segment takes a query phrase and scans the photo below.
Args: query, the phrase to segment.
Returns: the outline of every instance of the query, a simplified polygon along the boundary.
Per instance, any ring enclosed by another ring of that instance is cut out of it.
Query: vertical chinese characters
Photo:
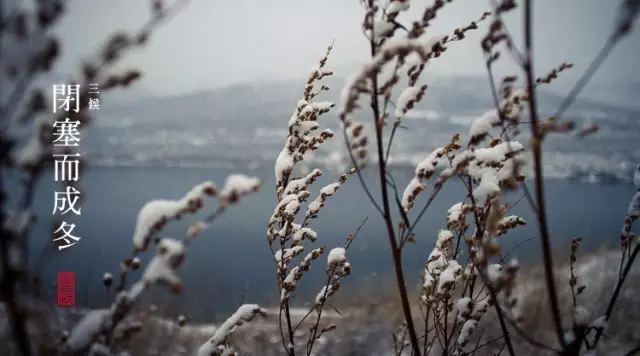
[[[57,149],[53,155],[54,161],[54,182],[63,182],[65,186],[64,191],[54,191],[54,203],[52,215],[60,214],[64,217],[58,228],[53,231],[55,241],[60,251],[76,244],[82,238],[74,232],[76,225],[67,221],[71,213],[80,216],[82,209],[79,205],[81,193],[77,188],[73,186],[71,182],[78,182],[80,171],[80,153],[74,151],[79,148],[80,138],[80,121],[67,118],[53,122],[53,138],[52,145]],[[81,106],[80,99],[80,84],[63,85],[53,85],[53,113],[68,112],[72,111],[79,112]]]

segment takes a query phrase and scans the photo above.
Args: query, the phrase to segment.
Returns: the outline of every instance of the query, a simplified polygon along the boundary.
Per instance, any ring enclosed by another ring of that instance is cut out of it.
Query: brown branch
[[[560,310],[553,269],[553,261],[549,230],[546,215],[543,174],[541,144],[543,139],[538,128],[537,100],[534,85],[535,81],[533,72],[532,63],[533,42],[532,5],[531,0],[524,0],[524,28],[525,56],[524,67],[529,95],[529,109],[531,124],[532,138],[532,147],[534,163],[534,167],[536,194],[536,201],[538,209],[537,215],[540,231],[546,282],[548,290],[550,306],[556,334],[561,345],[564,349],[565,343],[560,316]]]
[[[383,217],[387,232],[393,261],[397,284],[401,300],[402,307],[407,326],[407,330],[412,347],[412,350],[415,355],[420,355],[420,350],[415,327],[408,298],[402,263],[402,254],[397,242],[391,214],[391,210],[388,193],[388,188],[386,182],[387,171],[384,152],[382,132],[383,128],[380,113],[378,93],[378,79],[377,74],[372,77],[373,90],[371,97],[371,108],[373,112],[376,138],[376,142],[378,158],[378,167],[382,200]],[[370,53],[371,57],[375,57],[377,49],[375,42],[372,38],[370,41]],[[368,0],[369,10],[374,9],[374,0]]]
[[[335,273],[336,267],[333,267],[331,271],[328,274],[327,281],[325,285],[324,290],[322,301],[319,309],[317,313],[317,317],[315,323],[313,327],[313,333],[311,334],[307,344],[307,355],[311,355],[312,350],[314,344],[317,339],[316,337],[322,314],[327,298],[328,291]]]
[[[504,338],[506,345],[511,356],[515,356],[515,352],[511,340],[510,335],[505,322],[505,318],[501,307],[497,297],[497,294],[486,275],[486,265],[477,267],[480,277],[489,291]],[[473,209],[473,213],[476,225],[477,235],[481,240],[485,232],[484,226],[480,221],[478,214],[477,203],[472,191],[473,184],[470,176],[468,178],[469,196],[471,200]],[[472,288],[470,295],[474,294]]]

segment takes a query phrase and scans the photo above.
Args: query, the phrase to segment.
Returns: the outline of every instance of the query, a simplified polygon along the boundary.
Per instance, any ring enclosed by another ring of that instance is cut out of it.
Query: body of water
[[[196,184],[210,179],[221,187],[227,174],[235,172],[218,169],[186,168],[110,168],[90,167],[82,176],[82,216],[66,214],[67,222],[76,224],[76,231],[81,240],[74,246],[59,252],[51,243],[51,227],[55,184],[45,177],[39,186],[34,203],[40,221],[31,234],[31,263],[43,276],[47,293],[45,297],[55,301],[55,280],[57,271],[76,271],[77,304],[95,307],[105,305],[108,299],[102,283],[103,272],[118,274],[119,262],[131,253],[132,238],[138,211],[147,201],[155,199],[178,199]],[[276,203],[273,172],[249,171],[244,173],[262,178],[265,183],[259,193],[249,196],[227,210],[224,215],[190,245],[187,259],[180,272],[184,282],[184,293],[178,297],[161,290],[149,297],[159,302],[171,300],[175,312],[180,312],[194,319],[211,320],[224,316],[241,301],[276,304],[279,296],[275,284],[274,261],[265,236],[267,222]],[[352,177],[326,205],[310,226],[319,233],[316,244],[305,241],[306,251],[319,246],[333,247],[343,245],[347,234],[354,231],[365,217],[370,217],[347,254],[353,266],[353,274],[344,280],[342,293],[349,293],[374,279],[388,281],[393,271],[388,242],[383,225],[356,178]],[[571,237],[583,236],[587,248],[616,244],[629,199],[634,191],[632,184],[608,186],[549,179],[546,184],[547,207],[554,248],[569,250]],[[432,248],[439,229],[445,228],[446,209],[464,198],[465,194],[460,183],[452,180],[440,193],[416,230],[417,241],[404,251],[404,263],[408,283],[418,284],[424,263]],[[526,239],[537,236],[535,218],[525,198],[511,212],[523,217],[529,224],[500,238],[504,249],[509,250]],[[293,303],[301,305],[313,299],[324,283],[325,258],[302,280]],[[191,222],[215,209],[217,202],[213,199],[205,203],[204,213],[170,223],[160,236],[183,237]],[[535,239],[519,247],[512,255],[523,261],[537,263],[539,256],[539,241]],[[310,188],[313,199],[321,187],[338,177],[328,173]],[[410,172],[394,172],[395,179],[402,188],[411,177]],[[429,185],[409,217],[414,217],[432,190]],[[365,178],[377,193],[373,172],[368,172]],[[507,197],[512,202],[518,200],[521,194],[515,191]],[[142,256],[143,266],[154,254],[150,251]],[[380,282],[380,288],[394,288],[393,284]],[[132,278],[139,278],[139,271],[132,274]]]

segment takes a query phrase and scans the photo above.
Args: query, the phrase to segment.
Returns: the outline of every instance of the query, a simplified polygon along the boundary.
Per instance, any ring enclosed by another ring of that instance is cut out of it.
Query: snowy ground
[[[399,324],[399,307],[393,300],[375,301],[364,301],[350,308],[342,308],[340,314],[329,309],[323,315],[321,326],[336,323],[337,329],[326,334],[316,343],[313,355],[393,355],[392,334]],[[192,325],[188,323],[182,327],[170,319],[161,318],[144,306],[138,313],[139,320],[143,322],[143,329],[125,346],[134,355],[193,355],[201,344],[211,337],[217,328],[215,325]],[[607,330],[602,355],[619,355],[640,344],[640,298],[638,294],[640,270],[636,265],[618,302],[617,307]],[[576,271],[581,283],[586,283],[587,287],[578,302],[588,308],[594,320],[603,312],[613,289],[619,263],[619,251],[610,251],[590,255],[580,260]],[[554,345],[554,336],[549,321],[539,316],[546,315],[546,294],[543,287],[541,266],[523,269],[525,273],[520,281],[520,293],[524,301],[527,318],[525,327],[532,337],[549,345]],[[234,343],[242,354],[261,355],[283,355],[282,342],[277,326],[278,309],[270,308],[267,319],[254,321],[239,328],[233,335]],[[60,338],[62,331],[73,325],[84,314],[82,310],[58,309],[37,303],[32,303],[32,312],[31,334],[35,343]],[[571,296],[568,287],[568,267],[558,268],[557,274],[561,305],[566,312],[571,305]],[[474,333],[487,341],[501,334],[493,316],[484,320],[484,324]],[[0,355],[12,355],[7,342],[7,323],[0,323],[0,329],[3,335],[0,344]],[[540,355],[544,353],[530,350],[514,335],[518,354]],[[308,329],[304,324],[298,329],[297,338],[300,342],[299,347],[304,350]],[[482,349],[481,355],[491,355],[502,347],[502,342],[495,342]],[[306,310],[293,311],[295,321],[305,314]],[[4,314],[0,308],[0,315],[5,318]]]

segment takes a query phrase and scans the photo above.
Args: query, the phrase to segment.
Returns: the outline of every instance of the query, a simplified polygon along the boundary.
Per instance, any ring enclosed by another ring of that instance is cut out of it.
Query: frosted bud
[[[107,287],[111,286],[113,278],[111,274],[111,273],[107,273],[109,272],[103,274],[103,282],[106,287]]]
[[[140,267],[141,263],[140,259],[137,257],[136,257],[132,259],[131,265],[132,269],[136,270],[137,269]]]

